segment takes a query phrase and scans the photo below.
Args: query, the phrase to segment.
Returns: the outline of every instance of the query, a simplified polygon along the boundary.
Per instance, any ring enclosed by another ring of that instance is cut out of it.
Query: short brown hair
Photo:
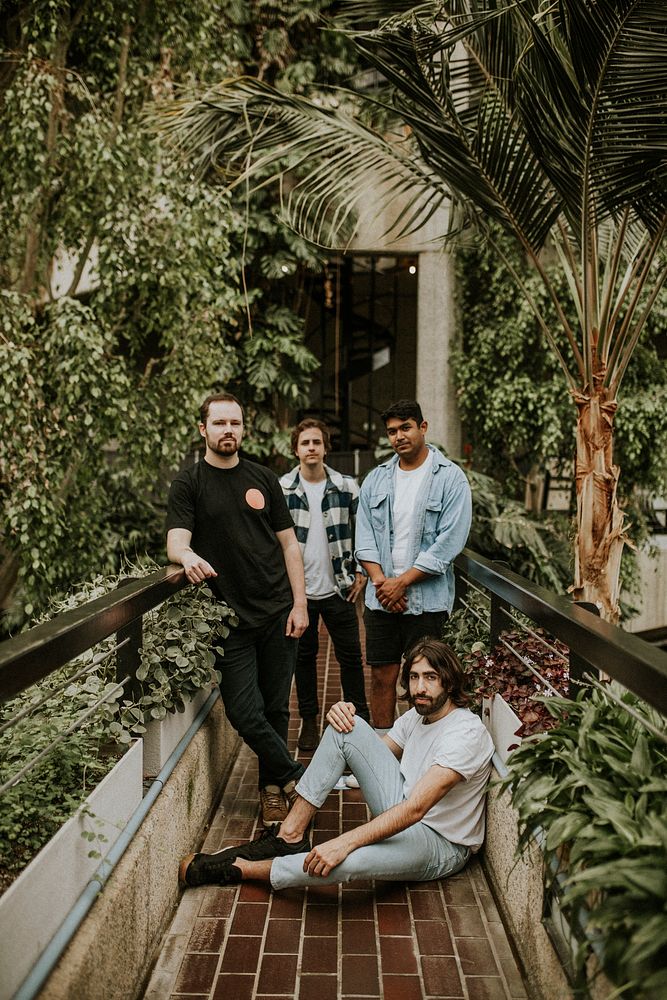
[[[205,425],[208,418],[210,404],[214,402],[231,402],[235,403],[240,407],[243,421],[245,422],[245,414],[243,405],[237,397],[230,393],[226,392],[222,392],[209,395],[202,403],[200,407],[200,422]]]
[[[314,418],[305,418],[296,425],[291,433],[291,445],[292,451],[295,455],[298,443],[300,434],[307,429],[318,429],[321,431],[326,454],[330,451],[330,435],[327,425],[321,420]]]
[[[418,659],[423,658],[427,660],[431,667],[439,673],[443,687],[453,704],[459,707],[463,707],[467,705],[470,699],[464,689],[465,677],[463,669],[459,660],[454,651],[443,641],[431,636],[425,636],[414,643],[406,653],[401,670],[400,681],[404,691],[403,698],[407,697],[409,693],[409,676],[412,665]]]

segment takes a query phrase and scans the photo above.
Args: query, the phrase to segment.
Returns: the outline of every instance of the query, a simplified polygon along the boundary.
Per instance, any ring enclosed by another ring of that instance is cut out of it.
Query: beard
[[[221,455],[231,455],[237,453],[239,446],[239,442],[233,437],[227,437],[214,441],[207,433],[206,438],[207,447],[212,451]]]
[[[445,705],[449,698],[449,692],[443,692],[435,698],[430,698],[422,704],[416,704],[416,699],[412,697],[407,698],[409,703],[414,708],[420,716],[429,716],[436,713]]]

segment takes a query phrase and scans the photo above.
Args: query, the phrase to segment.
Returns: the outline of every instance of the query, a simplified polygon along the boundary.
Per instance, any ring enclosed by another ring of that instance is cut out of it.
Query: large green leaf
[[[557,818],[551,823],[547,832],[546,843],[547,850],[553,850],[562,844],[571,840],[587,827],[590,822],[590,816],[586,813],[575,812],[573,811]]]

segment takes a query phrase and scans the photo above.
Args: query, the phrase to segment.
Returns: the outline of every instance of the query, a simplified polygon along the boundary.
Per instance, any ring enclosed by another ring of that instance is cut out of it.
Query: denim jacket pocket
[[[388,491],[385,491],[374,494],[369,498],[370,517],[373,528],[377,529],[381,532],[385,527],[387,523],[389,506]]]

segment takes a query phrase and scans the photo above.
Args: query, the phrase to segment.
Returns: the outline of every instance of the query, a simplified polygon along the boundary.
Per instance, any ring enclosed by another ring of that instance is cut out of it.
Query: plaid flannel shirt
[[[327,478],[322,505],[326,528],[329,550],[337,592],[344,597],[354,583],[356,570],[360,571],[354,558],[354,526],[359,494],[359,487],[353,478],[342,474],[325,465]],[[282,477],[280,481],[295,528],[295,532],[303,554],[310,525],[310,512],[306,495],[301,484],[298,466]]]

